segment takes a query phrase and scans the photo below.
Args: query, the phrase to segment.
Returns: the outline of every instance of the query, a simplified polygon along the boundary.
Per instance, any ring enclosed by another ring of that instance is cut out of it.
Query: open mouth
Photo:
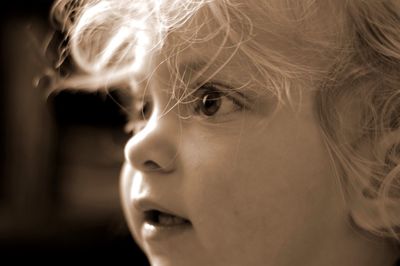
[[[145,221],[150,224],[156,226],[163,227],[167,227],[186,226],[191,225],[190,221],[184,218],[168,213],[163,212],[158,210],[147,210],[149,211],[145,211]]]

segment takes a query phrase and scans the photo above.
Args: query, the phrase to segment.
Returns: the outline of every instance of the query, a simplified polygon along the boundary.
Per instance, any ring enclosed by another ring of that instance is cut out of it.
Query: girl
[[[399,256],[400,196],[400,1],[268,0],[142,0],[60,1],[55,2],[53,13],[69,36],[69,51],[82,73],[59,81],[58,87],[94,89],[105,88],[122,84],[133,93],[130,129],[133,134],[125,148],[125,162],[121,175],[121,196],[126,217],[133,235],[154,266],[181,265],[221,265],[386,266],[393,265]]]

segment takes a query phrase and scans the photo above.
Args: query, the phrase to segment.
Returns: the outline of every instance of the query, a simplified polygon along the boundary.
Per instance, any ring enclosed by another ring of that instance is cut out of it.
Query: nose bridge
[[[129,140],[125,147],[125,160],[129,163],[137,170],[142,171],[160,171],[167,172],[171,171],[175,168],[177,152],[177,143],[179,139],[179,117],[172,111],[161,113],[163,111],[157,110],[153,110],[155,112],[142,130],[140,131]]]

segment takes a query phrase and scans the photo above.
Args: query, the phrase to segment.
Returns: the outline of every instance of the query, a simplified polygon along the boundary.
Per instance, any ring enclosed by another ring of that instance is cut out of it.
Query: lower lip
[[[187,232],[192,228],[191,224],[187,223],[173,226],[164,226],[156,225],[146,222],[145,221],[142,227],[142,234],[144,239],[148,241],[160,241],[174,238],[179,236]]]

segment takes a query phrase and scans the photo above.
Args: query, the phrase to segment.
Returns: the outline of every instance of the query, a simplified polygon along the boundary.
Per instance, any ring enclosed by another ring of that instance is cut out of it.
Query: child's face
[[[122,195],[126,216],[134,236],[149,257],[153,265],[193,266],[214,265],[313,265],[308,259],[326,255],[318,251],[327,249],[340,251],[345,233],[345,211],[327,151],[323,144],[319,127],[313,108],[314,96],[310,89],[302,88],[302,100],[298,106],[284,105],[273,114],[277,101],[266,90],[248,82],[249,73],[255,73],[251,63],[238,54],[211,80],[214,85],[205,85],[183,104],[171,99],[172,82],[166,64],[154,62],[158,67],[147,84],[146,97],[151,103],[151,116],[142,129],[132,137],[126,147],[126,161],[122,174]],[[178,59],[181,68],[196,74],[196,66],[209,60],[213,55],[216,39],[209,42],[196,45],[182,53]],[[227,48],[219,56],[222,62],[231,53]],[[215,64],[208,72],[213,73],[219,65]],[[246,85],[239,91],[228,90]],[[263,36],[267,43],[269,36]],[[170,216],[158,212],[174,214]],[[287,49],[283,46],[275,49]]]

